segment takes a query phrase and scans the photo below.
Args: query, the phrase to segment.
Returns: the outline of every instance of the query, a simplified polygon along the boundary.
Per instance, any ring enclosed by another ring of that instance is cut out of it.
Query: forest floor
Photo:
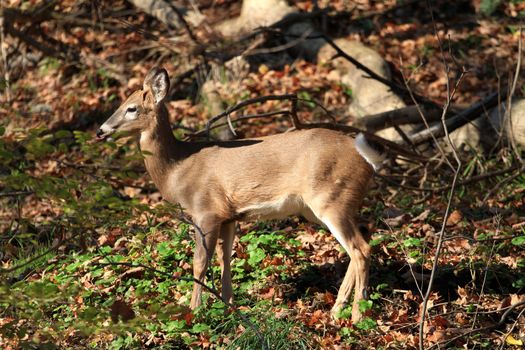
[[[445,237],[423,332],[425,349],[471,349],[522,348],[525,341],[525,198],[525,175],[511,172],[461,184],[464,179],[516,165],[520,153],[506,147],[487,155],[471,150],[461,151],[460,185],[450,190],[455,168],[444,166],[427,175],[419,169],[401,179],[383,169],[365,201],[361,216],[373,231],[370,299],[361,305],[365,320],[352,325],[349,307],[334,321],[329,313],[350,258],[327,230],[296,217],[276,222],[241,223],[232,258],[235,306],[233,311],[211,293],[206,291],[202,308],[189,310],[194,227],[177,219],[178,209],[164,202],[145,171],[140,152],[132,139],[95,143],[95,131],[129,93],[140,87],[148,68],[160,63],[174,78],[194,66],[184,48],[172,48],[169,29],[120,0],[99,13],[114,12],[122,16],[110,23],[69,28],[67,21],[42,25],[48,34],[93,59],[87,65],[47,56],[11,72],[12,86],[2,86],[5,101],[0,107],[0,164],[0,349],[185,349],[189,348],[262,349],[261,339],[272,349],[418,349],[422,302],[436,250],[438,235],[443,227]],[[332,19],[325,24],[329,35],[356,39],[377,50],[389,63],[395,81],[406,82],[412,90],[443,106],[447,100],[447,68],[451,86],[466,71],[452,102],[460,106],[470,104],[502,88],[499,83],[515,74],[525,1],[509,1],[489,16],[477,15],[468,1],[436,1],[431,12],[425,0],[401,7],[399,1],[330,1],[335,10],[352,16]],[[247,76],[223,85],[226,105],[257,96],[290,93],[319,102],[340,121],[352,120],[344,114],[353,92],[330,76],[333,68],[288,55],[254,65]],[[198,79],[187,78],[173,88],[173,99],[167,103],[177,136],[203,128],[212,115],[198,95]],[[236,124],[238,132],[245,137],[268,135],[286,131],[291,125],[285,117]],[[239,3],[228,1],[203,2],[203,13],[210,23],[239,12]],[[304,103],[298,112],[302,120],[329,122],[330,118],[314,104]],[[60,16],[83,11],[98,18],[90,4],[61,0]],[[286,101],[249,105],[243,113],[263,113],[289,107]],[[218,290],[220,270],[216,261],[208,274],[210,289]],[[312,1],[293,1],[294,6],[304,11],[312,11]],[[519,75],[515,96],[525,96],[525,80]],[[9,0],[6,6],[24,8],[25,1]],[[449,197],[452,196],[450,216],[444,218]],[[134,30],[112,30],[123,23]],[[112,66],[96,65],[97,59]]]

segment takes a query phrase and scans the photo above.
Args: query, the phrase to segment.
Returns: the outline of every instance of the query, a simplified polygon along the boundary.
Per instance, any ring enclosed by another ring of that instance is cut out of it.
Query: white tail
[[[356,136],[355,142],[355,146],[359,154],[373,167],[375,171],[379,170],[386,158],[386,154],[380,150],[375,149],[370,145],[366,139],[364,134],[360,133]]]
[[[355,289],[352,318],[355,322],[361,318],[358,303],[364,296],[368,281],[370,250],[367,239],[358,228],[355,218],[360,208],[370,180],[383,159],[382,154],[371,147],[362,134],[356,140],[342,133],[326,129],[310,129],[252,139],[226,142],[183,142],[175,139],[170,126],[164,100],[169,88],[168,72],[161,68],[154,68],[146,76],[143,89],[133,93],[100,128],[96,136],[104,138],[117,131],[126,131],[140,135],[140,145],[145,155],[146,168],[165,199],[182,205],[202,231],[202,235],[196,234],[196,246],[194,258],[194,278],[204,282],[208,262],[216,247],[222,271],[222,297],[232,301],[232,292],[230,262],[236,220],[271,219],[282,218],[292,215],[301,215],[311,221],[325,225],[349,254],[351,261],[332,310],[335,314],[346,302]],[[201,286],[195,283],[191,301],[191,308],[201,305]]]

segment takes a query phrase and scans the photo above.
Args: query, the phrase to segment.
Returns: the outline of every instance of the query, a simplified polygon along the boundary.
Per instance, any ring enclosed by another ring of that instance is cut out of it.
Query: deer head
[[[147,75],[144,81],[142,89],[134,92],[126,100],[100,128],[97,132],[97,138],[102,140],[110,136],[116,132],[123,132],[131,134],[136,134],[147,129],[158,115],[158,109],[162,107],[170,85],[168,74],[164,68],[154,67]]]

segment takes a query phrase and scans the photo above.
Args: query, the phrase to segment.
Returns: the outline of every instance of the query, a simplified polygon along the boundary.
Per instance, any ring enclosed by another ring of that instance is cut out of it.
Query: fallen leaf
[[[329,292],[325,292],[327,293],[324,293],[324,300],[327,305],[333,305],[335,302],[335,298],[333,294]]]
[[[436,316],[433,320],[432,323],[438,327],[439,328],[447,328],[448,324],[448,320],[440,316]]]
[[[505,340],[508,345],[517,346],[523,346],[523,341],[520,339],[516,339],[511,335],[509,334],[506,338],[506,340]]]
[[[422,221],[426,220],[429,216],[431,211],[429,210],[431,209],[425,209],[421,214],[416,217],[412,219],[412,222]]]
[[[506,308],[511,305],[511,298],[510,296],[506,296],[500,303],[499,308],[500,310]]]
[[[270,287],[265,291],[263,290],[259,291],[259,294],[262,299],[268,300],[273,298],[275,294],[275,289],[274,287]]]
[[[127,280],[131,278],[140,279],[144,276],[144,268],[141,266],[137,267],[135,267],[127,270],[120,275],[119,278],[122,280]]]
[[[117,323],[120,319],[124,322],[125,322],[134,318],[135,314],[130,305],[125,302],[120,300],[117,300],[112,304],[110,312],[111,318],[114,323]]]
[[[463,218],[463,217],[462,213],[458,210],[454,210],[449,216],[447,219],[446,224],[446,226],[454,226],[458,224]]]
[[[427,336],[426,338],[429,342],[433,343],[437,343],[445,339],[446,333],[442,330],[437,330],[432,333],[432,334]]]

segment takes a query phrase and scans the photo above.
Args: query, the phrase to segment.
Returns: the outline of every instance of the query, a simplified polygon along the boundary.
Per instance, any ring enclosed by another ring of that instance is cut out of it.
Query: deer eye
[[[135,113],[137,111],[137,107],[135,106],[131,106],[127,108],[127,112],[130,113]]]

